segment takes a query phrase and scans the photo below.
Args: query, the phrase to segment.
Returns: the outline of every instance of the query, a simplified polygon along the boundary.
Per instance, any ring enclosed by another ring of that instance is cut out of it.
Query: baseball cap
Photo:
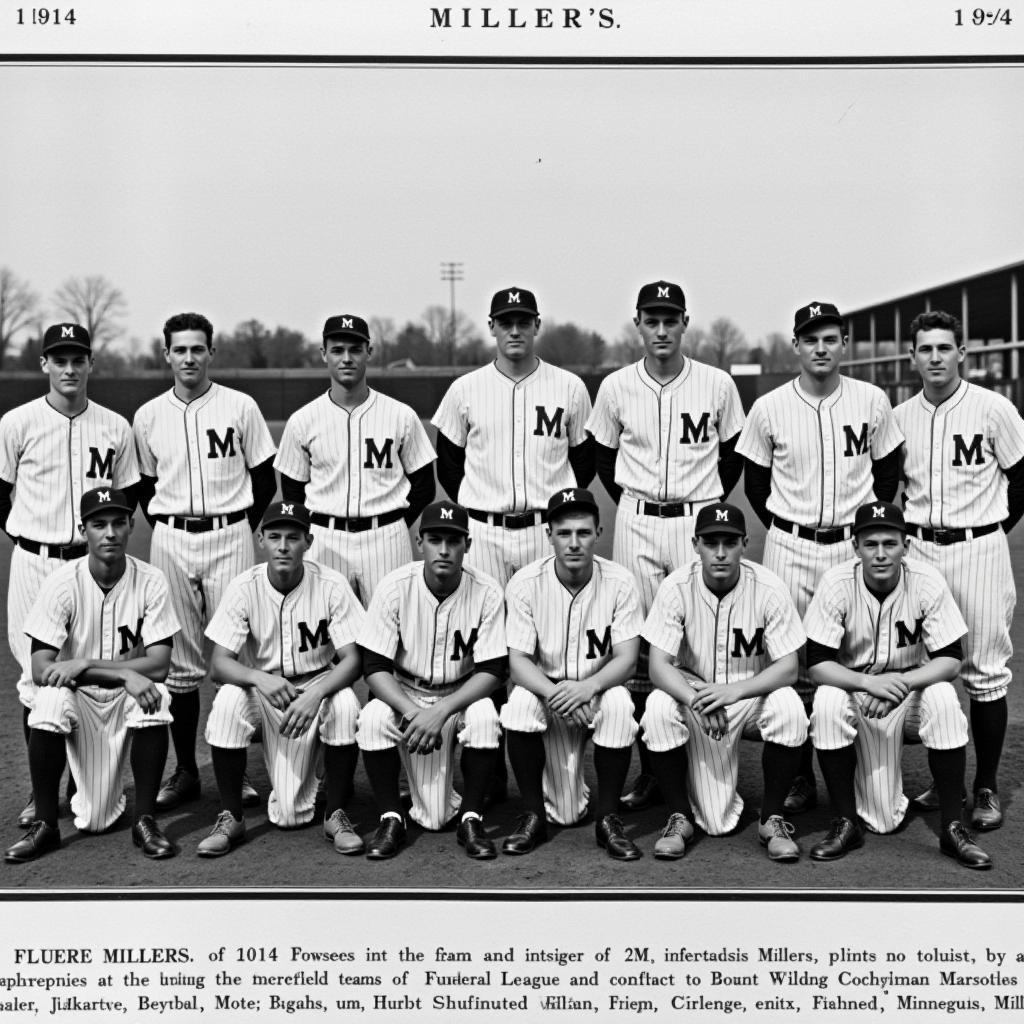
[[[797,310],[794,316],[794,326],[793,331],[794,335],[819,323],[835,323],[841,326],[845,323],[835,304],[825,302],[815,301]]]
[[[580,510],[591,512],[599,518],[599,507],[591,491],[581,488],[559,490],[551,496],[548,503],[547,512],[549,521],[554,519],[561,515],[574,510]]]
[[[283,501],[271,503],[262,516],[260,526],[261,530],[270,525],[282,523],[290,523],[300,526],[306,533],[310,533],[310,515],[305,505],[297,502],[288,502]]]
[[[327,318],[324,325],[322,335],[324,340],[335,336],[350,335],[370,343],[371,339],[367,323],[363,318],[350,314],[339,314]]]
[[[686,309],[685,296],[681,287],[677,284],[662,280],[642,286],[639,292],[636,305],[638,311],[648,308],[657,307],[673,308],[685,313]]]
[[[493,317],[511,312],[524,312],[534,316],[539,315],[536,299],[534,293],[524,288],[514,286],[497,291],[492,298],[489,316]]]
[[[78,324],[65,322],[52,325],[44,332],[42,351],[44,355],[53,350],[61,348],[78,348],[92,353],[91,340],[88,330]]]
[[[84,523],[87,519],[96,514],[112,510],[124,511],[130,514],[135,510],[129,502],[124,491],[113,488],[95,488],[85,492],[82,496],[80,504],[80,520]]]
[[[446,500],[441,500],[430,504],[423,511],[420,521],[419,530],[421,534],[428,530],[440,530],[457,532],[468,535],[469,531],[467,510],[459,504]]]
[[[854,536],[864,530],[873,528],[886,527],[906,533],[907,529],[903,513],[899,507],[891,503],[879,501],[866,504],[858,508],[856,515],[852,532]]]
[[[735,506],[724,502],[718,502],[701,508],[698,513],[694,532],[695,536],[717,533],[732,534],[745,537],[747,532],[743,512]]]

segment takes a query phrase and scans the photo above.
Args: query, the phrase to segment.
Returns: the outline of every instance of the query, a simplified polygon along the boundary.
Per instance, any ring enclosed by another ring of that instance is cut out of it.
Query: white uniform
[[[409,406],[371,389],[365,402],[351,411],[338,406],[328,392],[294,412],[287,421],[274,467],[281,473],[306,484],[305,503],[313,518],[316,558],[345,576],[365,607],[383,576],[413,559],[408,529],[402,515],[408,507],[409,475],[431,463],[436,457],[420,419]]]
[[[30,647],[24,634],[24,623],[44,580],[64,563],[57,549],[69,546],[84,555],[84,540],[77,530],[82,493],[96,487],[129,488],[138,482],[139,474],[130,426],[125,418],[91,401],[80,415],[69,417],[54,410],[45,396],[10,410],[0,420],[0,478],[15,485],[6,532],[34,547],[42,545],[37,554],[17,545],[12,552],[7,608],[9,646],[21,669],[19,689],[31,679]]]
[[[231,581],[206,631],[207,638],[235,654],[245,654],[245,665],[289,680],[300,692],[332,669],[337,651],[355,642],[364,622],[364,611],[343,576],[314,561],[305,560],[302,581],[286,595],[270,584],[265,564],[254,566]],[[346,687],[321,702],[319,715],[303,736],[281,736],[282,711],[274,707],[256,688],[244,688],[228,684],[220,686],[206,725],[206,741],[212,746],[237,750],[248,746],[258,725],[262,726],[264,760],[272,788],[268,803],[268,820],[281,827],[295,827],[313,820],[317,784],[315,767],[321,743],[332,745],[353,744],[360,706],[352,687]]]
[[[893,410],[905,438],[906,521],[928,532],[911,537],[909,553],[941,571],[969,625],[961,677],[970,698],[984,702],[998,699],[1006,695],[1011,676],[1008,662],[1012,652],[1010,632],[1016,595],[1006,536],[1000,525],[1008,514],[1006,477],[1003,471],[1024,458],[1024,421],[1010,402],[998,394],[962,381],[954,395],[936,407],[920,393]],[[950,536],[940,534],[936,543],[934,531],[970,531],[950,544]],[[980,537],[974,532],[989,527]]]
[[[592,579],[575,596],[557,579],[553,554],[530,565],[514,574],[506,589],[506,638],[509,648],[527,654],[551,681],[584,680],[595,674],[611,659],[614,647],[639,636],[643,621],[638,590],[631,573],[614,562],[595,556]],[[518,685],[501,711],[501,725],[507,730],[543,734],[546,759],[543,780],[547,819],[561,825],[575,824],[586,812],[589,792],[583,778],[583,760],[588,730],[566,722],[558,714],[552,714],[540,698]],[[631,699],[625,686],[609,687],[591,701],[593,739],[596,745],[612,748],[630,748],[637,731]]]
[[[590,397],[580,377],[538,359],[535,371],[517,381],[500,372],[495,361],[459,377],[449,387],[431,422],[454,444],[465,449],[465,474],[457,494],[450,497],[474,513],[487,513],[487,521],[473,514],[473,545],[466,557],[467,564],[477,566],[504,586],[514,573],[550,550],[542,521],[549,497],[558,490],[578,486],[567,453],[586,440],[585,424],[591,411]],[[523,515],[523,521],[511,527],[494,524],[495,515]]]
[[[123,660],[141,656],[145,648],[175,636],[179,628],[164,575],[157,568],[126,555],[126,570],[118,582],[105,594],[90,573],[87,556],[60,567],[46,579],[24,625],[26,636],[58,650],[57,660],[80,658]],[[114,823],[126,807],[122,778],[128,752],[128,730],[171,723],[167,686],[157,683],[161,698],[159,710],[146,714],[124,688],[82,684],[74,689],[48,686],[40,687],[28,681],[21,697],[30,709],[28,724],[32,728],[64,735],[67,740],[68,762],[78,790],[70,801],[76,828],[99,833]]]
[[[696,515],[700,508],[723,498],[718,462],[720,443],[738,435],[745,421],[736,385],[728,373],[687,358],[679,375],[664,385],[650,376],[643,360],[614,372],[602,381],[587,428],[600,445],[617,449],[616,483],[623,489],[616,514],[613,559],[633,570],[641,591],[644,612],[649,611],[660,584],[670,572],[694,559],[692,544]],[[650,690],[649,680],[639,677],[632,689]]]
[[[476,568],[463,566],[461,582],[455,592],[439,602],[424,582],[422,562],[411,562],[382,579],[372,599],[358,644],[393,661],[395,678],[408,697],[421,707],[428,707],[457,689],[474,674],[478,663],[506,657],[503,593],[494,580]],[[359,714],[357,741],[361,750],[383,750],[398,747],[409,781],[412,804],[410,816],[426,829],[440,830],[458,812],[462,797],[454,791],[455,740],[470,748],[497,749],[501,730],[493,702],[485,696],[445,723],[441,750],[413,756],[386,731],[397,724],[400,716],[381,699],[372,699]]]
[[[750,679],[781,658],[800,650],[806,640],[798,614],[785,584],[772,572],[743,558],[737,585],[720,600],[704,583],[702,565],[698,560],[673,572],[660,587],[641,634],[653,646],[677,658],[679,667],[709,684],[731,684]],[[648,749],[661,753],[686,744],[689,793],[697,824],[709,834],[722,835],[736,827],[744,804],[737,791],[739,738],[757,738],[790,747],[802,746],[807,737],[807,718],[794,688],[785,686],[765,695],[736,702],[725,708],[729,731],[720,741],[709,738],[693,713],[661,689],[651,692],[641,724]]]
[[[904,559],[899,583],[881,604],[865,586],[861,561],[855,558],[824,573],[804,620],[808,639],[839,651],[838,663],[856,672],[871,674],[905,671],[926,663],[928,653],[944,648],[964,636],[968,629],[946,584],[936,570],[916,560]],[[857,811],[867,828],[884,833],[893,831],[904,818],[909,801],[903,793],[901,758],[905,736],[916,737],[928,748],[944,750],[962,747],[967,744],[967,724],[952,683],[941,682],[913,692],[897,707],[882,719],[863,717],[860,708],[867,694],[824,685],[816,687],[810,732],[816,748],[830,751],[855,744],[857,756],[855,787]]]
[[[167,684],[172,693],[196,690],[207,672],[203,651],[203,630],[220,601],[228,582],[254,562],[252,530],[244,513],[254,504],[249,470],[271,458],[275,450],[268,428],[255,401],[242,392],[213,383],[204,394],[188,403],[181,401],[172,389],[144,404],[135,415],[133,427],[141,474],[156,478],[155,493],[148,508],[151,515],[169,520],[154,523],[149,560],[166,574],[182,630],[175,642]],[[203,532],[189,532],[184,526],[188,519],[211,520]]]

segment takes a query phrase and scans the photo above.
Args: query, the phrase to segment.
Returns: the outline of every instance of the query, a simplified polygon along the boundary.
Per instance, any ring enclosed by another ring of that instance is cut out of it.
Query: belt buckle
[[[534,523],[534,518],[533,513],[529,512],[523,512],[525,513],[511,514],[504,516],[504,525],[509,528],[521,528]]]
[[[954,543],[954,531],[950,529],[937,529],[933,531],[933,539],[934,543],[944,546]]]

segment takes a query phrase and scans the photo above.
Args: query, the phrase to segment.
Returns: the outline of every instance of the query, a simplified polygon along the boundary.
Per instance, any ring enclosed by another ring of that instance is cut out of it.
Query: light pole
[[[455,290],[455,282],[463,279],[462,269],[464,265],[460,262],[441,261],[441,280],[450,282],[450,362],[454,367],[455,361],[456,331]]]

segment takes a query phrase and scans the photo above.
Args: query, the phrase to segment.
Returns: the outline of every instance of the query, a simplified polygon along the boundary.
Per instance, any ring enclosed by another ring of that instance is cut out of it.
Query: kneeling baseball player
[[[526,854],[547,838],[546,821],[571,826],[586,815],[589,793],[583,777],[584,749],[590,732],[594,739],[594,763],[597,776],[596,841],[615,860],[635,860],[642,852],[625,834],[616,810],[629,767],[632,744],[637,732],[631,695],[624,685],[636,669],[642,621],[640,592],[630,571],[594,554],[600,532],[598,504],[588,489],[569,489],[554,493],[547,505],[547,533],[554,553],[517,571],[508,584],[506,636],[513,689],[501,713],[509,756],[523,801],[524,812],[502,846],[505,854]]]
[[[698,560],[671,573],[659,589],[642,631],[651,646],[650,675],[655,686],[641,722],[655,775],[672,813],[653,851],[661,860],[682,858],[695,833],[693,819],[708,835],[725,835],[737,826],[744,803],[737,791],[739,739],[763,739],[762,765],[764,790],[757,836],[772,861],[796,861],[801,853],[783,816],[783,803],[800,765],[801,747],[807,736],[807,716],[793,686],[805,637],[797,610],[786,586],[773,572],[742,557],[748,543],[743,513],[732,504],[718,503],[701,508],[696,520],[693,544]]]
[[[374,697],[359,715],[357,739],[381,819],[366,848],[369,859],[386,859],[397,855],[406,837],[399,783],[400,768],[405,766],[412,802],[410,817],[425,829],[438,831],[462,811],[456,839],[472,859],[492,859],[497,851],[482,822],[483,799],[497,759],[500,731],[497,712],[490,696],[507,673],[503,594],[497,582],[481,570],[462,564],[470,545],[467,510],[448,500],[427,505],[421,516],[418,544],[424,558],[387,574],[373,594],[359,641],[365,678]],[[463,794],[454,791],[454,758],[456,741],[462,744]]]
[[[902,823],[909,805],[902,786],[901,759],[905,737],[919,738],[926,748],[938,795],[941,818],[940,850],[967,868],[988,869],[992,862],[961,821],[968,729],[953,682],[960,670],[967,627],[945,581],[932,566],[908,558],[905,517],[897,506],[879,501],[858,508],[853,529],[854,558],[825,572],[805,616],[808,670],[816,686],[810,731],[836,815],[827,836],[810,851],[814,860],[834,860],[863,845],[865,826],[873,832],[890,833]]]
[[[358,752],[354,734],[360,706],[351,686],[362,670],[355,640],[365,612],[342,575],[304,556],[311,548],[310,514],[303,504],[292,502],[273,502],[263,515],[257,539],[269,560],[242,573],[230,583],[205,633],[214,644],[210,676],[220,685],[205,729],[223,808],[211,832],[197,847],[200,857],[224,856],[246,835],[242,809],[246,750],[258,725],[262,725],[264,761],[273,789],[268,801],[268,820],[282,828],[300,827],[312,821],[317,790],[316,763],[322,748],[326,790],[325,837],[340,854],[360,854],[364,846],[342,808],[351,799]],[[238,660],[244,650],[249,665]]]
[[[156,797],[168,750],[169,694],[163,682],[169,671],[172,641],[180,626],[169,600],[167,580],[159,570],[125,553],[133,525],[133,504],[121,489],[100,488],[87,491],[81,498],[79,530],[87,545],[88,555],[64,565],[46,579],[23,627],[31,642],[32,682],[22,684],[21,699],[29,709],[29,761],[37,812],[24,837],[5,852],[7,863],[26,862],[62,845],[57,823],[59,783],[66,762],[78,787],[70,803],[77,829],[100,833],[114,824],[127,807],[121,777],[129,752],[135,787],[135,820],[131,832],[133,843],[152,859],[172,858],[178,851],[160,829],[154,817]]]

